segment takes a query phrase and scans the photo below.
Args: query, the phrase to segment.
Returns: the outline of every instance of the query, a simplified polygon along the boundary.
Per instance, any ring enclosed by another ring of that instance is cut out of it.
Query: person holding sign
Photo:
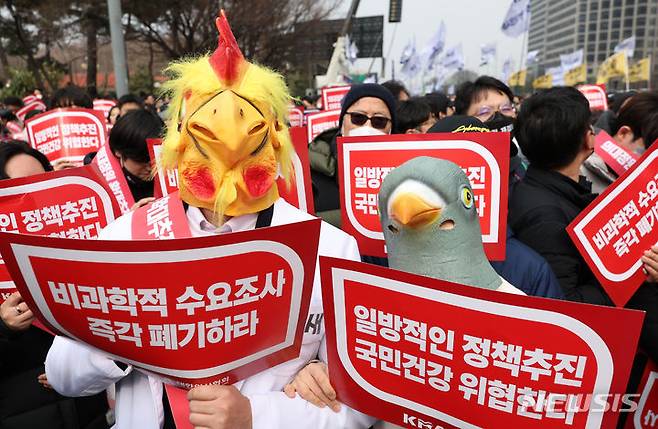
[[[491,266],[484,253],[480,227],[470,182],[460,167],[450,161],[429,157],[418,157],[406,162],[387,175],[379,192],[379,215],[388,251],[389,267],[402,271],[479,288],[521,295],[525,294],[498,275]],[[336,394],[329,381],[326,364],[321,363],[310,363],[284,390],[291,397],[297,392],[316,406],[329,406],[334,410],[341,410],[340,405],[335,401]],[[380,427],[395,427],[385,424]]]
[[[281,225],[311,219],[310,215],[295,208],[279,197],[275,179],[280,174],[288,178],[292,169],[291,158],[293,148],[285,122],[290,98],[283,78],[270,70],[245,61],[223,12],[216,22],[220,35],[217,49],[211,55],[172,64],[169,70],[176,77],[165,84],[173,95],[167,132],[163,145],[163,168],[178,167],[180,196],[187,207],[178,218],[172,215],[154,225],[152,216],[137,216],[150,208],[161,207],[158,202],[123,216],[101,233],[101,239],[177,238],[176,233],[196,237],[250,230],[260,227]],[[190,413],[183,417],[195,426],[214,429],[271,428],[331,428],[346,425],[347,414],[337,415],[327,410],[311,409],[302,398],[288,399],[282,391],[285,384],[313,358],[327,359],[321,345],[324,335],[319,272],[316,268],[310,307],[300,356],[230,386],[216,385],[194,387],[187,395]],[[171,400],[173,412],[188,405],[175,401],[161,381],[75,341],[57,336],[46,362],[48,378],[55,389],[67,395],[78,396],[101,391],[116,383],[117,388],[116,407],[117,428],[170,428],[173,424],[167,403]],[[321,227],[318,254],[358,261],[358,249],[354,238],[323,222]],[[350,427],[368,427],[357,414]]]
[[[110,132],[109,142],[112,152],[118,159],[130,190],[136,204],[133,208],[139,207],[153,200],[154,190],[154,181],[151,169],[151,161],[148,150],[147,139],[160,137],[163,126],[162,120],[155,114],[143,109],[129,111],[118,119]]]
[[[340,207],[337,168],[337,158],[336,137],[341,136],[359,136],[391,134],[397,123],[396,100],[387,88],[378,84],[359,84],[353,86],[343,99],[338,128],[321,133],[309,146],[309,156],[313,186],[317,191],[314,196],[314,206],[319,217],[335,226],[340,227]]]
[[[517,119],[515,134],[523,152],[531,163],[526,176],[515,188],[510,199],[508,221],[518,239],[536,251],[545,258],[555,273],[567,299],[572,301],[611,306],[612,302],[567,234],[566,228],[597,196],[591,193],[591,185],[580,173],[582,165],[594,150],[595,138],[590,122],[590,113],[588,101],[576,88],[556,87],[534,95],[524,103]],[[658,360],[658,285],[645,282],[628,302],[627,307],[647,311],[640,344],[654,360]],[[658,255],[654,250],[647,249],[651,255]]]
[[[0,306],[0,398],[0,428],[15,429],[28,427],[36,429],[59,427],[67,429],[96,429],[106,428],[105,413],[108,407],[106,398],[101,394],[86,398],[68,399],[52,391],[44,370],[43,364],[48,349],[53,341],[53,336],[32,324],[35,320],[33,314],[18,292],[14,292]],[[43,173],[54,170],[46,156],[22,142],[5,142],[0,147],[0,179],[21,178]],[[77,422],[71,422],[68,414],[74,415]]]
[[[612,136],[612,141],[617,147],[613,147],[617,165],[608,165],[604,159],[595,152],[583,164],[582,173],[592,184],[592,188],[595,193],[601,193],[615,180],[619,177],[619,173],[624,171],[634,164],[636,158],[643,154],[658,137],[658,92],[653,91],[636,94],[626,99],[613,123]]]

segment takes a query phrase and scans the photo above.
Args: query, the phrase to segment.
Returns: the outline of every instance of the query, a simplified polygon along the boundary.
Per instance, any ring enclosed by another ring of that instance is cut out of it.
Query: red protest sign
[[[322,88],[321,93],[323,106],[323,110],[327,111],[330,110],[341,110],[341,103],[346,94],[350,91],[351,87],[349,84],[345,86],[341,86],[327,87]]]
[[[301,106],[289,106],[288,112],[289,114],[289,121],[290,127],[302,127],[304,124],[304,110]]]
[[[102,229],[120,215],[117,203],[112,197],[111,191],[106,187],[103,177],[94,165],[14,179],[0,180],[0,231],[13,233],[46,235],[66,238],[87,239],[96,237]],[[0,303],[16,289],[2,260],[0,260]]]
[[[639,156],[632,152],[627,150],[618,144],[616,142],[611,136],[604,131],[600,131],[596,136],[595,145],[595,153],[602,158],[609,167],[613,169],[617,175],[621,175],[633,165],[634,165],[639,158]]]
[[[590,110],[594,111],[597,110],[608,110],[608,104],[606,91],[605,86],[601,85],[581,85],[577,87],[583,95],[589,100]]]
[[[315,220],[230,234],[190,239],[127,241],[65,240],[46,237],[0,233],[0,250],[21,294],[37,317],[55,332],[85,343],[118,359],[186,387],[198,384],[217,382],[230,384],[298,356],[312,289],[321,221]]]
[[[107,122],[107,119],[109,112],[112,108],[118,104],[115,100],[105,99],[94,99],[93,102],[93,109],[100,112]]]
[[[32,118],[26,122],[28,138],[31,145],[48,157],[51,162],[56,162],[62,160],[68,160],[82,165],[82,160],[87,153],[97,151],[106,143],[107,128],[105,118],[98,112],[93,110],[77,109],[57,109],[45,112]]]
[[[26,96],[22,99],[24,105],[40,100],[36,95],[31,94]]]
[[[141,240],[145,239],[150,240],[159,239],[190,238],[191,232],[187,220],[186,213],[177,191],[159,199],[145,206],[140,207],[133,212],[131,226],[131,233],[132,238]]]
[[[587,407],[586,401],[594,395],[624,394],[644,316],[643,312],[516,295],[464,286],[361,263],[321,257],[320,264],[330,379],[340,401],[360,411],[404,427],[476,428],[481,427],[519,428],[614,428],[619,414]]]
[[[24,122],[26,114],[33,110],[39,110],[43,111],[47,110],[45,103],[35,97],[30,102],[26,102],[24,106],[16,112],[16,117]]]
[[[623,307],[646,278],[641,269],[643,253],[658,242],[658,173],[658,145],[653,145],[630,169],[614,182],[595,200],[568,226],[567,231],[581,254],[615,305]]]
[[[330,111],[325,111],[308,115],[306,116],[307,124],[307,138],[309,143],[315,139],[318,135],[327,130],[338,127],[340,115],[340,110],[332,110]]]
[[[306,140],[306,129],[303,127],[291,127],[289,130],[291,138],[295,151],[292,157],[293,171],[288,186],[280,176],[277,180],[278,188],[282,198],[292,205],[310,214],[315,214],[314,207],[312,186],[308,150],[308,144]]]
[[[97,165],[118,203],[121,213],[127,213],[135,203],[134,199],[124,175],[118,159],[111,151],[109,144],[104,144],[98,151],[91,164]]]
[[[152,161],[156,166],[157,170],[157,176],[154,185],[154,197],[159,198],[177,191],[179,189],[178,174],[177,169],[165,169],[161,166],[160,161],[162,150],[162,139],[147,139],[148,150]]]
[[[377,208],[379,189],[386,175],[394,168],[411,159],[421,156],[430,156],[451,161],[461,166],[466,173],[471,183],[480,218],[484,248],[490,260],[501,260],[505,258],[509,157],[509,133],[480,133],[450,134],[416,134],[338,138],[339,177],[341,204],[342,228],[357,239],[362,254],[374,256],[386,256],[385,244]]]
[[[308,158],[308,145],[306,141],[306,128],[293,127],[289,129],[295,152],[292,156],[293,170],[289,185],[280,177],[276,180],[280,195],[290,204],[313,215],[314,213],[312,187],[310,173],[310,166]],[[162,150],[162,139],[147,139],[151,159],[157,164],[157,177],[153,195],[157,198],[178,191],[178,169],[163,169],[159,163]]]
[[[648,360],[639,386],[638,393],[639,399],[637,408],[632,415],[628,416],[624,429],[648,429],[658,427],[658,381],[658,366],[650,360]]]

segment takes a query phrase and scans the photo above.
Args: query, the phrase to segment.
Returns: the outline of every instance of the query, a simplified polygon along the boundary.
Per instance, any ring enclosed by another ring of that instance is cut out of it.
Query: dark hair
[[[484,95],[487,91],[492,90],[496,91],[507,96],[512,103],[513,101],[514,95],[510,88],[503,82],[495,78],[488,76],[482,76],[473,82],[466,82],[459,86],[456,92],[455,107],[455,113],[459,115],[465,115],[471,105],[478,102]]]
[[[131,111],[120,117],[112,128],[109,137],[110,150],[114,153],[119,153],[124,157],[138,162],[145,163],[150,161],[150,157],[146,140],[149,138],[156,138],[160,137],[164,125],[162,121],[156,114],[142,109]]]
[[[0,120],[9,121],[16,120],[17,118],[15,114],[9,110],[5,109],[0,109]]]
[[[407,130],[417,128],[424,122],[428,120],[432,113],[429,105],[424,98],[419,97],[415,97],[405,101],[399,102],[397,109],[397,125],[394,131],[397,134],[404,134]]]
[[[110,108],[107,113],[106,120],[109,122],[111,114],[114,109],[118,109],[120,110],[119,106],[116,104]]]
[[[629,91],[615,94],[611,97],[609,97],[610,105],[610,109],[616,114],[618,114],[621,108],[625,101],[634,96],[639,92],[633,90]]]
[[[26,113],[24,117],[24,121],[26,121],[30,119],[35,116],[39,115],[39,114],[43,113],[43,110],[37,109],[33,109]]]
[[[614,133],[616,134],[622,126],[626,126],[630,127],[636,139],[642,137],[646,148],[647,148],[658,139],[658,91],[652,91],[650,92],[643,92],[635,95],[628,100],[620,110],[615,123]]]
[[[118,99],[118,101],[117,106],[121,109],[122,106],[126,104],[133,103],[134,103],[141,107],[139,108],[143,107],[143,103],[142,99],[133,94],[126,94],[122,96]]]
[[[555,87],[541,92],[539,92],[525,100],[521,107],[514,129],[514,134],[524,154],[533,166],[545,169],[555,169],[563,167],[571,163],[582,148],[585,134],[590,125],[590,113],[588,101],[580,91],[572,87]]]
[[[441,114],[447,115],[447,110],[451,103],[450,99],[444,94],[439,92],[436,92],[425,95],[424,99],[430,107],[432,113],[439,119],[440,115]]]
[[[25,154],[34,158],[40,162],[46,172],[53,171],[53,168],[46,156],[42,153],[35,149],[25,142],[15,140],[11,140],[0,144],[0,179],[10,179],[6,172],[6,167],[9,161],[15,156],[21,154]]]
[[[380,84],[390,91],[393,95],[397,102],[401,93],[404,92],[409,96],[409,93],[405,86],[400,81],[390,80]]]
[[[3,103],[6,106],[12,106],[23,107],[24,105],[23,101],[19,98],[14,96],[11,96],[4,98]]]
[[[92,99],[84,89],[73,85],[69,85],[65,87],[58,89],[53,95],[51,102],[51,108],[66,108],[76,106],[76,107],[92,109],[93,107],[93,103]]]

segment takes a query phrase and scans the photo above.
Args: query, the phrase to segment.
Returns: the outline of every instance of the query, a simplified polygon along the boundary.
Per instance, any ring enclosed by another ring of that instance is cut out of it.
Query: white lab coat
[[[163,426],[162,383],[157,379],[147,375],[130,366],[124,371],[103,353],[78,342],[62,337],[56,337],[46,359],[46,373],[50,384],[60,393],[67,396],[84,396],[102,392],[116,382],[116,429],[159,429]],[[293,360],[268,369],[234,385],[251,401],[253,429],[279,429],[368,428],[376,420],[342,405],[340,413],[335,413],[328,408],[320,409],[300,398],[290,399],[282,391],[283,387],[311,360],[317,357],[326,362],[326,347],[324,343],[324,326],[319,267],[317,263],[310,306],[300,356]],[[355,260],[359,260],[359,252],[354,238],[322,221],[318,255]],[[271,225],[275,226],[312,219],[310,215],[295,208],[280,198],[275,204]],[[127,213],[102,231],[98,238],[108,240],[131,240],[131,213]]]

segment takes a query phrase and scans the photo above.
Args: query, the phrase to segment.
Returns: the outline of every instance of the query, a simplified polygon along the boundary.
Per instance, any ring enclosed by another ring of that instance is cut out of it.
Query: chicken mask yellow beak
[[[248,62],[243,58],[223,12],[216,22],[220,35],[217,49],[212,55],[174,63],[167,69],[177,77],[164,85],[173,94],[171,115],[165,140],[162,162],[165,167],[178,166],[180,197],[190,205],[209,209],[223,215],[234,216],[258,212],[272,205],[279,197],[276,180],[279,175],[287,179],[291,168],[292,146],[286,124],[287,107],[290,97],[282,77],[268,69]]]

